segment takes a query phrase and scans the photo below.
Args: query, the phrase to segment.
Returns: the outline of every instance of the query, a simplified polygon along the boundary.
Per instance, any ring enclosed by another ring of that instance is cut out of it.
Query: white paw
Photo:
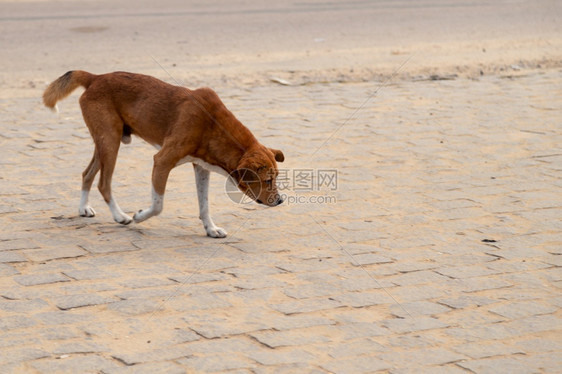
[[[111,198],[108,204],[113,217],[116,222],[121,224],[126,225],[130,224],[132,222],[132,218],[123,212],[113,198]]]
[[[136,224],[144,221],[151,217],[152,217],[151,210],[149,209],[147,210],[140,210],[136,213],[134,214],[133,218]]]
[[[87,206],[79,208],[79,215],[83,217],[94,217],[96,214],[95,210],[90,206],[88,204]]]
[[[131,217],[125,214],[122,214],[118,216],[114,216],[114,220],[118,223],[125,225],[126,225],[130,224],[133,220]]]
[[[227,234],[226,230],[223,229],[215,226],[215,227],[208,228],[206,229],[208,237],[219,238],[224,238],[228,235]]]

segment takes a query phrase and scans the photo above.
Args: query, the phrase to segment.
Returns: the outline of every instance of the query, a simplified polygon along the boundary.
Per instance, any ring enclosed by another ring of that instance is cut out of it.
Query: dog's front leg
[[[197,164],[193,164],[195,173],[197,193],[198,198],[200,218],[203,224],[208,236],[215,238],[223,238],[227,236],[227,232],[223,229],[216,226],[210,216],[209,212],[208,195],[210,173],[211,172]]]
[[[164,195],[158,194],[153,185],[152,192],[152,204],[150,208],[144,210],[140,210],[140,211],[134,214],[133,218],[136,223],[142,222],[152,217],[161,213],[163,208]]]

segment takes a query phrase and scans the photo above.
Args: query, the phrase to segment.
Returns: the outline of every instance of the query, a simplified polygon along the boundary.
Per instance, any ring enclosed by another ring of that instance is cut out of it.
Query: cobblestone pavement
[[[562,210],[562,71],[536,70],[510,75],[440,81],[395,81],[383,87],[378,83],[337,83],[296,86],[271,85],[247,88],[215,87],[229,108],[267,145],[283,149],[286,159],[288,204],[268,209],[252,204],[234,204],[224,192],[224,177],[212,175],[211,207],[216,223],[229,231],[229,238],[218,240],[205,237],[199,220],[192,167],[184,166],[172,171],[163,214],[140,225],[116,225],[96,190],[90,199],[98,214],[93,218],[77,217],[81,173],[91,157],[92,143],[82,121],[75,94],[61,103],[58,117],[41,106],[39,97],[1,100],[0,166],[0,373],[54,373],[58,372],[137,373],[225,372],[234,373],[418,373],[555,373],[562,367],[561,298]],[[131,145],[122,147],[114,179],[114,191],[122,208],[131,214],[150,203],[150,175],[153,149],[136,138]]]

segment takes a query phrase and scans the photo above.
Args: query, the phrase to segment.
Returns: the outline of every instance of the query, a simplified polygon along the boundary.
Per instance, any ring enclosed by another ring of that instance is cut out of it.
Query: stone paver
[[[275,373],[469,373],[552,373],[562,367],[562,311],[560,257],[562,245],[562,72],[555,69],[525,69],[472,79],[430,80],[395,79],[384,87],[379,80],[359,83],[335,82],[289,86],[274,83],[215,87],[229,108],[266,144],[283,150],[287,161],[279,166],[288,172],[287,203],[273,209],[233,203],[224,192],[224,178],[214,174],[211,179],[211,208],[215,222],[229,231],[229,238],[217,240],[205,237],[199,220],[192,167],[174,169],[169,180],[164,213],[142,224],[116,225],[97,190],[90,195],[97,217],[83,218],[77,214],[81,173],[93,149],[74,94],[63,103],[59,117],[40,106],[41,87],[36,88],[33,96],[0,100],[0,228],[0,372],[180,373],[185,372]],[[153,148],[134,138],[131,145],[122,146],[113,184],[115,194],[125,212],[131,213],[149,204]],[[312,171],[318,180],[318,171],[335,171],[337,187],[313,185],[311,192],[295,181],[295,171]],[[353,112],[377,92],[358,112]]]
[[[562,210],[558,187],[550,157],[535,158],[561,135],[547,117],[539,130],[551,136],[532,133],[536,122],[523,122],[505,135],[506,128],[490,123],[485,115],[473,121],[459,119],[454,129],[449,121],[426,123],[424,133],[405,125],[388,132],[386,115],[376,109],[403,104],[402,92],[428,91],[427,85],[454,101],[456,90],[467,83],[461,80],[447,83],[401,83],[386,90],[362,125],[374,144],[346,145],[347,129],[318,152],[329,152],[334,147],[347,156],[332,164],[321,157],[311,160],[313,167],[341,169],[335,194],[346,200],[331,206],[294,205],[266,211],[250,206],[236,206],[223,195],[220,176],[213,179],[215,217],[236,230],[240,214],[246,222],[233,237],[220,241],[206,239],[198,229],[192,187],[172,181],[166,213],[145,225],[122,227],[112,224],[99,199],[98,217],[87,219],[75,217],[76,186],[63,182],[79,174],[82,166],[56,161],[56,168],[41,166],[37,176],[26,182],[24,195],[16,187],[22,171],[15,168],[6,169],[14,182],[0,181],[11,193],[1,197],[7,206],[33,193],[35,199],[59,199],[47,212],[30,210],[24,221],[15,207],[0,216],[5,226],[13,229],[3,234],[2,249],[3,274],[2,329],[18,348],[4,359],[4,368],[66,371],[88,362],[94,371],[119,372],[138,365],[138,370],[180,371],[182,367],[205,371],[255,369],[271,367],[340,372],[378,370],[404,373],[413,362],[428,368],[454,368],[484,372],[526,365],[529,370],[551,367],[560,347],[540,346],[541,339],[560,335],[559,305],[555,303],[558,262],[550,254],[560,236],[529,215]],[[140,153],[116,179],[140,197],[147,188],[151,150],[136,141],[131,148]],[[72,137],[71,132],[82,132],[77,108],[67,108],[69,118],[58,125],[38,127],[48,137],[60,139],[68,153],[88,145],[88,139]],[[37,163],[55,157],[58,147],[45,147],[24,151],[33,137],[33,118],[13,119],[20,122],[17,133],[30,135],[12,139],[4,145]],[[378,179],[355,180],[352,161],[374,145],[378,162],[362,164]],[[285,95],[296,95],[314,104],[318,90],[315,86],[290,88],[267,87],[269,93],[283,103]],[[24,333],[53,326],[69,326],[84,332],[51,336],[50,340],[26,340]],[[527,178],[542,172],[543,183],[532,189],[550,193],[550,204],[514,187]],[[346,206],[355,206],[354,195],[360,192],[372,196],[365,203],[388,211],[367,213],[360,222]],[[326,88],[343,98],[365,95],[369,84],[332,84]],[[534,86],[538,95],[548,81],[561,78],[553,71],[546,76],[535,74],[508,83]],[[303,148],[295,141],[284,146],[290,168],[300,168]],[[475,92],[511,86],[498,77],[470,83]],[[225,361],[218,360],[221,343],[244,336],[244,345],[227,347],[234,354]],[[245,93],[257,108],[265,88],[255,87]],[[410,164],[420,165],[401,186],[399,169]],[[496,166],[488,165],[479,149],[495,148]],[[436,156],[464,164],[459,170],[437,164]],[[525,205],[510,211],[507,196],[527,200]],[[529,158],[510,156],[509,149],[522,145]],[[240,117],[249,117],[250,108],[232,101]],[[403,121],[417,114],[404,109],[394,112]],[[308,225],[319,241],[303,236],[302,226]],[[18,105],[35,107],[41,113],[38,104],[21,99]],[[42,188],[59,180],[61,185],[56,191]],[[176,216],[185,215],[193,223],[186,227]],[[421,218],[403,225],[414,210]],[[427,173],[435,173],[435,183],[423,182]],[[190,335],[164,341],[176,331]],[[456,108],[470,111],[472,105],[457,103]],[[409,194],[423,198],[405,204]],[[297,129],[287,128],[284,135],[299,134]],[[79,246],[69,246],[69,236],[73,235]],[[457,210],[469,208],[473,212],[459,216]],[[270,220],[274,230],[258,223]],[[191,178],[183,169],[177,178]],[[193,215],[178,212],[183,208],[193,210]],[[23,237],[32,230],[38,239]],[[492,186],[489,192],[473,186]],[[340,211],[337,223],[329,217]],[[489,205],[500,213],[485,211]],[[259,232],[260,245],[252,239]],[[59,235],[64,246],[56,248]],[[487,173],[475,173],[482,166]],[[285,248],[287,238],[294,244]],[[44,247],[39,238],[48,238]]]
[[[334,204],[293,204],[270,210],[235,205],[223,193],[223,178],[214,175],[212,182],[214,218],[235,233],[224,241],[204,237],[197,218],[192,176],[187,168],[174,170],[165,214],[142,225],[123,227],[113,223],[100,198],[92,194],[99,214],[92,220],[75,216],[80,172],[88,157],[79,150],[90,147],[88,138],[72,136],[84,132],[77,106],[67,106],[63,118],[49,118],[36,101],[24,99],[3,101],[4,133],[18,135],[2,142],[6,150],[1,204],[13,207],[0,216],[6,231],[2,234],[0,324],[11,350],[2,356],[2,367],[10,370],[71,371],[86,365],[94,372],[120,373],[135,368],[140,372],[227,371],[299,370],[325,372],[409,372],[413,364],[427,370],[495,372],[503,370],[538,371],[555,367],[561,346],[541,344],[544,338],[557,342],[561,334],[557,248],[562,238],[554,225],[543,225],[540,214],[553,217],[562,212],[558,159],[554,156],[562,135],[551,111],[540,110],[516,97],[498,97],[487,93],[525,85],[541,107],[560,108],[549,82],[562,79],[553,71],[510,80],[490,76],[474,82],[415,83],[404,81],[384,89],[384,95],[346,126],[311,159],[308,144],[321,144],[307,121],[284,128],[282,134],[261,138],[282,148],[287,156],[286,168],[337,169],[338,189],[330,192],[342,200]],[[229,87],[221,94],[240,118],[252,125],[254,116],[268,118],[269,109],[278,116],[291,116],[292,107],[308,101],[310,110],[301,109],[299,115],[336,129],[343,117],[336,112],[312,110],[325,91],[335,103],[367,96],[374,84],[333,84],[321,87],[255,87],[244,91],[245,101],[236,102],[241,93]],[[152,150],[136,140],[122,151],[124,156],[116,173],[116,192],[128,210],[138,209],[147,195]],[[430,121],[419,116],[421,94],[430,106],[447,98],[447,102]],[[521,105],[528,114],[515,122],[501,115],[501,106]],[[57,203],[21,211],[16,207],[30,197]],[[475,90],[473,103],[457,102],[457,90]],[[275,133],[278,125],[253,126],[256,134]],[[541,183],[530,186],[532,194],[522,187],[540,174]],[[19,116],[9,107],[29,108],[29,116]],[[60,151],[83,161],[71,163],[59,156]],[[34,168],[33,176],[24,178],[23,164]],[[53,335],[51,327],[72,329]],[[524,202],[513,210],[513,201]],[[32,331],[43,331],[33,340]],[[36,148],[33,144],[53,145]]]

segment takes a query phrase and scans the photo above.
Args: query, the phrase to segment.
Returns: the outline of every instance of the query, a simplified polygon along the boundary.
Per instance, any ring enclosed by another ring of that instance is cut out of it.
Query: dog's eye
[[[273,181],[272,179],[268,179],[270,180],[266,180],[266,184],[269,186],[271,186]]]

